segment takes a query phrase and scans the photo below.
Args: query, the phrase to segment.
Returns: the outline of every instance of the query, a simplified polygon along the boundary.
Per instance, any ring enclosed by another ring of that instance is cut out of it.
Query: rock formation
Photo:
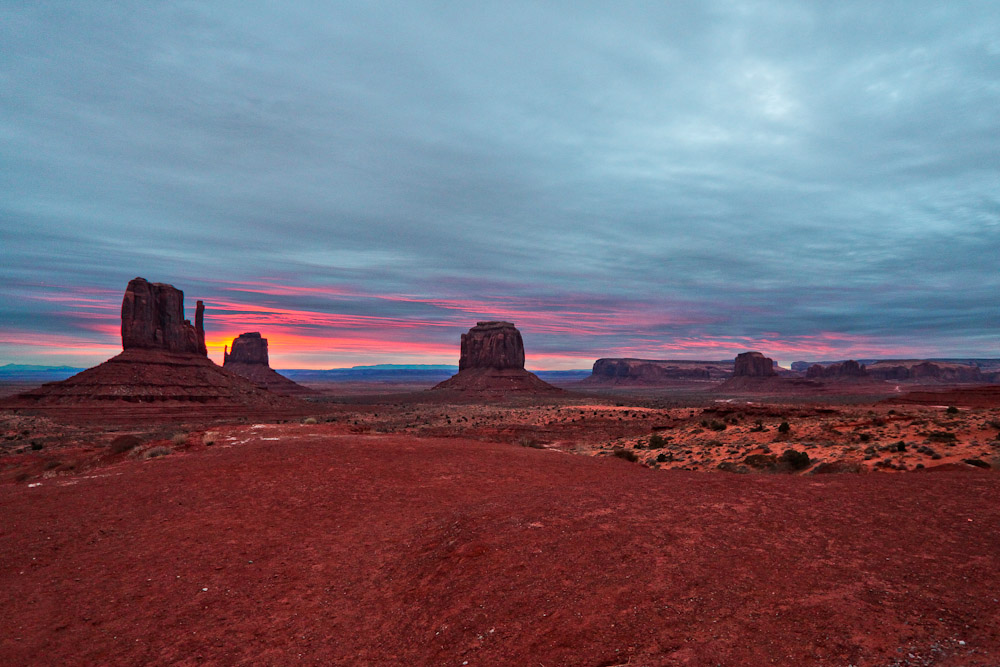
[[[818,364],[811,365],[806,372],[806,377],[814,379],[840,379],[861,378],[868,377],[866,366],[853,360],[846,361],[825,366]]]
[[[732,362],[693,361],[681,360],[649,360],[630,358],[602,358],[594,363],[591,376],[583,380],[583,384],[602,385],[649,385],[666,384],[678,381],[721,380],[732,375]]]
[[[232,351],[224,350],[224,367],[236,363],[269,366],[267,339],[263,338],[259,332],[248,332],[241,335],[232,341]]]
[[[768,377],[776,375],[774,368],[774,363],[772,359],[765,357],[761,352],[746,352],[737,355],[734,364],[733,377]]]
[[[223,369],[207,358],[204,340],[204,304],[198,301],[195,327],[183,318],[183,293],[171,285],[148,282],[140,277],[129,282],[123,299],[121,328],[123,352],[103,363],[60,382],[49,383],[11,399],[7,407],[53,411],[71,417],[93,415],[96,407],[104,418],[121,414],[126,418],[151,418],[189,412],[195,405],[204,414],[228,415],[249,409],[260,415],[265,410],[302,411],[306,404],[265,391],[250,381]]]
[[[458,371],[475,368],[524,369],[524,348],[521,334],[512,323],[501,321],[480,322],[461,337],[461,351]]]
[[[268,354],[268,341],[258,332],[247,332],[233,340],[231,350],[224,351],[224,369],[247,379],[260,387],[276,393],[290,396],[315,393],[313,390],[298,384],[270,368]]]
[[[984,377],[979,367],[963,364],[948,362],[938,362],[919,360],[902,360],[898,361],[879,361],[869,366],[867,370],[872,377],[883,380],[940,383],[956,382],[961,383],[979,383],[988,381],[989,377]]]
[[[137,276],[129,282],[123,299],[121,311],[121,330],[123,349],[157,349],[169,352],[207,355],[204,342],[203,316],[204,306],[199,300],[196,318],[198,328],[192,326],[189,320],[184,319],[183,306],[183,292],[170,285],[161,283],[151,283]]]
[[[521,334],[512,323],[500,321],[479,322],[461,337],[459,372],[450,379],[436,385],[434,389],[481,393],[553,393],[563,391],[550,385],[524,369],[524,348]]]

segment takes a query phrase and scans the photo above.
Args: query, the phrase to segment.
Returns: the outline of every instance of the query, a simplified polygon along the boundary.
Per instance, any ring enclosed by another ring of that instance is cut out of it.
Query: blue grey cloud
[[[2,327],[16,332],[74,330],[63,313],[36,300],[49,286],[72,285],[115,291],[137,274],[211,297],[213,285],[263,280],[448,300],[510,298],[553,310],[563,301],[622,313],[622,327],[601,336],[539,331],[531,338],[543,349],[594,357],[619,349],[659,356],[719,356],[721,340],[736,350],[758,341],[792,341],[807,353],[810,336],[840,336],[845,353],[916,349],[940,355],[996,356],[1000,285],[1000,16],[991,2],[804,2],[719,0],[702,3],[503,2],[239,3],[7,3],[0,8],[0,198]],[[274,300],[323,312],[459,321],[446,309],[390,299],[321,299],[300,303],[287,295]],[[31,349],[9,347],[6,356],[28,357]]]

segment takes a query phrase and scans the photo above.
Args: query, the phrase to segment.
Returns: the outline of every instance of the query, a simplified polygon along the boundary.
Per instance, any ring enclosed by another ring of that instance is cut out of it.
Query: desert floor
[[[424,393],[359,393],[331,390],[309,407],[308,415],[214,415],[176,406],[133,421],[112,410],[76,410],[52,415],[0,412],[0,664],[146,664],[735,665],[1000,665],[1000,408],[879,403],[855,398],[805,402],[645,392],[492,400]]]

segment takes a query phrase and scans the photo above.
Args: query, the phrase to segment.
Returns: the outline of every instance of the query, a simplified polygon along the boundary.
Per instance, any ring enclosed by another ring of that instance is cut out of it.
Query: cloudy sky
[[[120,350],[119,311],[124,286],[135,276],[173,284],[206,304],[210,356],[242,331],[260,331],[269,339],[273,366],[326,368],[375,363],[457,363],[459,335],[480,319],[510,319],[524,332],[529,368],[587,368],[600,356],[723,359],[753,348],[781,360],[916,356],[1000,356],[1000,15],[994,2],[884,1],[526,2],[89,2],[0,3],[0,362],[91,365]]]

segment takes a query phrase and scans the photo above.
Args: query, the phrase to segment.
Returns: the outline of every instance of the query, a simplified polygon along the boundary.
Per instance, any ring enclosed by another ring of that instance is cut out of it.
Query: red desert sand
[[[1000,659],[1000,475],[974,469],[892,474],[799,476],[710,474],[646,468],[623,460],[463,439],[350,433],[347,424],[218,426],[210,435],[190,434],[186,446],[165,457],[122,457],[90,472],[0,485],[0,607],[5,612],[0,657],[2,664],[196,664],[507,665],[997,665]]]

